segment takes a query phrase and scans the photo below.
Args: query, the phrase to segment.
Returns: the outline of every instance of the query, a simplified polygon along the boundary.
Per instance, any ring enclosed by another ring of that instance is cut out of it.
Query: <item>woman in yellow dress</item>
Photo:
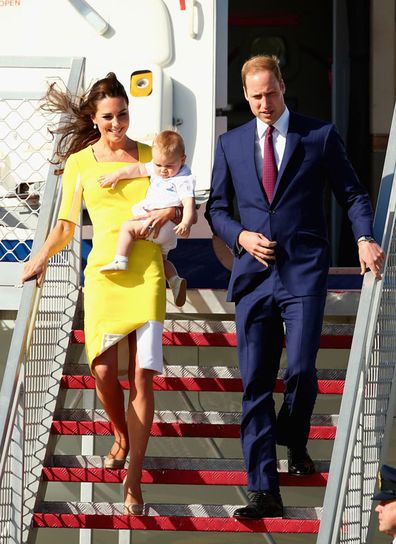
[[[81,205],[84,200],[93,225],[93,244],[85,271],[84,303],[85,319],[84,323],[87,358],[96,381],[97,394],[114,427],[115,441],[105,460],[105,468],[123,468],[129,450],[130,456],[129,468],[124,485],[125,513],[137,515],[143,514],[143,499],[140,485],[142,467],[154,414],[153,375],[163,371],[162,344],[162,332],[165,313],[165,283],[160,246],[143,239],[152,230],[157,232],[166,221],[174,219],[177,212],[174,208],[150,212],[148,225],[142,227],[141,240],[137,240],[129,257],[128,272],[103,275],[98,270],[113,257],[120,225],[130,217],[131,206],[144,198],[149,184],[148,177],[121,181],[114,190],[101,188],[98,178],[128,163],[151,160],[151,148],[130,139],[126,134],[129,125],[128,96],[114,74],[110,74],[96,82],[76,105],[67,91],[62,92],[51,86],[46,96],[45,109],[69,115],[69,120],[54,131],[62,135],[56,153],[60,163],[66,161],[62,180],[63,188],[62,202],[56,225],[38,254],[25,265],[22,281],[37,276],[37,285],[41,287],[49,258],[66,246],[72,238],[80,213]],[[130,393],[126,420],[123,393],[118,378],[123,368],[127,369],[130,386]]]

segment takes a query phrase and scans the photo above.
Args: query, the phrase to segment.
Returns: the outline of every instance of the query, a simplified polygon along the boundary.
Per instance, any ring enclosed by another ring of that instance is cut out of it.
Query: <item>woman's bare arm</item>
[[[64,220],[58,220],[54,228],[49,235],[47,239],[37,255],[27,262],[24,267],[21,279],[22,283],[35,277],[37,286],[41,287],[43,283],[46,269],[48,264],[48,260],[54,255],[63,249],[73,238],[75,228],[75,224]]]

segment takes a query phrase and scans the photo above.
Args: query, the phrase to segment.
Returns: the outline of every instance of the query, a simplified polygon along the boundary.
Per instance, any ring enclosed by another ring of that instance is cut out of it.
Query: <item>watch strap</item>
[[[362,236],[358,238],[357,242],[358,244],[363,241],[371,242],[375,242],[375,239],[371,236]]]

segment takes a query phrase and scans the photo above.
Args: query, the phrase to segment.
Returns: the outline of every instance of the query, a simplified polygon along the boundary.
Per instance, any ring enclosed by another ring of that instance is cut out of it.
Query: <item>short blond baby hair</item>
[[[152,147],[158,149],[158,151],[167,155],[177,154],[181,156],[185,156],[185,147],[183,139],[179,133],[173,130],[164,130],[159,133],[154,139]]]

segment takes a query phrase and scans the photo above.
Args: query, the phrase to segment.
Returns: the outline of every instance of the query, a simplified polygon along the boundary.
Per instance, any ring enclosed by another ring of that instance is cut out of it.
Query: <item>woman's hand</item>
[[[44,280],[45,274],[49,259],[44,255],[39,253],[37,256],[27,262],[24,266],[22,274],[21,281],[23,283],[28,280],[36,278],[36,283],[37,287],[42,287]]]
[[[23,270],[21,279],[22,283],[31,279],[36,278],[36,285],[40,288],[43,284],[45,274],[49,259],[64,248],[73,238],[75,228],[75,224],[65,220],[58,220],[54,228],[51,232],[38,254],[26,263]]]
[[[149,211],[144,215],[134,217],[134,219],[146,219],[147,223],[141,228],[140,234],[143,238],[147,237],[149,234],[153,233],[153,238],[157,237],[162,226],[167,222],[174,219],[175,215],[175,207],[170,208],[158,209]]]

